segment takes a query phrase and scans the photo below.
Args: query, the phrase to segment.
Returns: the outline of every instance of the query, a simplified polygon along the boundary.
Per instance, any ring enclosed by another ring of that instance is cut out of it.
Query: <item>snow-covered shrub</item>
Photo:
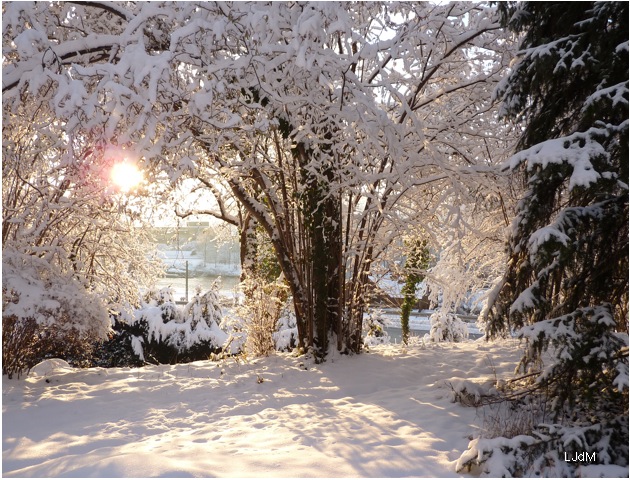
[[[141,337],[131,334],[129,324],[121,320],[116,316],[112,318],[112,332],[107,340],[98,342],[94,345],[89,366],[94,367],[110,368],[119,367],[140,367],[145,365],[145,361],[137,356],[132,345],[132,340],[138,342]]]
[[[171,286],[158,289],[148,289],[142,296],[142,303],[143,308],[158,307],[161,316],[164,323],[171,321],[179,321],[179,311],[176,303],[174,290]]]
[[[364,346],[371,346],[390,343],[390,338],[386,328],[387,323],[383,317],[383,311],[380,309],[373,309],[368,312],[364,320]]]
[[[176,331],[171,334],[168,340],[169,345],[176,348],[180,354],[184,353],[191,359],[201,359],[208,358],[210,354],[219,351],[224,345],[229,335],[220,328],[223,314],[218,293],[218,285],[216,280],[207,292],[202,294],[201,288],[197,287],[195,296],[185,307],[182,314],[182,328],[178,327]]]
[[[245,349],[247,353],[257,357],[267,355],[276,348],[273,336],[278,327],[278,322],[288,297],[288,287],[279,279],[273,282],[268,282],[259,276],[251,276],[242,281],[242,287],[245,297],[244,302],[239,308],[239,315],[244,321],[244,331],[246,335]]]
[[[190,321],[191,327],[195,328],[198,324],[202,322],[209,326],[213,323],[220,324],[223,314],[218,293],[218,285],[216,280],[207,292],[202,294],[201,287],[197,287],[194,296],[184,309],[183,314],[184,321]]]
[[[2,315],[2,373],[5,374],[11,379],[15,373],[19,377],[24,370],[28,371],[32,366],[36,364],[37,353],[37,335],[38,327],[36,322],[33,318],[23,319],[19,319],[15,316]]]
[[[627,417],[610,424],[576,425],[565,426],[554,424],[541,424],[529,435],[518,435],[513,437],[475,438],[469,444],[468,448],[459,458],[456,465],[456,472],[468,471],[479,475],[496,478],[507,477],[568,477],[591,476],[590,474],[580,475],[582,470],[592,473],[596,470],[606,476],[606,470],[618,471],[620,466],[627,470],[628,460],[628,427]],[[592,469],[585,469],[586,466],[596,466]]]
[[[238,315],[238,307],[231,311],[229,315],[224,316],[220,324],[221,330],[225,332],[228,336],[221,353],[224,356],[236,355],[243,352],[246,341],[245,320]]]
[[[491,385],[481,384],[464,379],[458,378],[453,378],[446,382],[452,391],[451,400],[454,404],[456,402],[466,406],[478,406],[482,405],[491,397],[496,393]]]
[[[605,309],[583,309],[582,315],[566,315],[550,321],[538,322],[520,331],[528,341],[528,349],[542,348],[540,342],[546,342],[546,349],[554,350],[553,355],[546,357],[546,362],[527,363],[533,353],[526,353],[520,366],[528,372],[516,383],[512,383],[501,401],[492,400],[484,406],[485,431],[483,437],[472,441],[457,463],[457,471],[467,470],[488,477],[527,476],[568,477],[617,476],[619,469],[627,471],[629,461],[628,394],[627,334],[606,334],[601,332],[609,321],[610,312]],[[571,389],[564,385],[564,378],[571,378]]]
[[[429,338],[435,342],[459,342],[468,338],[469,333],[467,325],[455,314],[441,311],[437,311],[430,316],[430,327]]]
[[[7,247],[3,253],[2,297],[3,339],[2,349],[3,373],[11,377],[15,374],[19,375],[45,358],[56,357],[77,363],[84,360],[89,353],[93,342],[107,337],[109,322],[106,308],[100,297],[90,291],[71,275],[56,270],[43,259],[33,256],[24,256]]]
[[[283,309],[277,322],[276,330],[272,336],[276,351],[292,351],[298,345],[298,335],[296,318],[292,303],[287,301]]]
[[[182,309],[173,302],[173,290],[168,287],[158,290],[152,290],[145,293],[141,302],[141,306],[128,316],[123,315],[119,316],[114,327],[118,335],[118,343],[124,344],[126,349],[130,348],[138,359],[143,362],[148,361],[159,363],[175,363],[206,359],[220,351],[230,336],[219,327],[223,316],[218,295],[218,287],[215,282],[208,292],[202,293],[199,288],[190,302]]]

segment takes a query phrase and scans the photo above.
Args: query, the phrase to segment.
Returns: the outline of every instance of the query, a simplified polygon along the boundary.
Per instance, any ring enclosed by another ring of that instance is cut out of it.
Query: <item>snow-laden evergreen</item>
[[[624,2],[583,2],[568,8],[561,1],[504,5],[505,21],[513,29],[524,34],[520,59],[499,90],[504,115],[523,123],[524,128],[517,153],[506,163],[506,168],[523,177],[528,189],[517,208],[509,243],[509,261],[506,275],[491,296],[487,330],[492,336],[513,331],[525,340],[525,353],[519,366],[524,383],[516,382],[512,398],[526,398],[548,406],[550,424],[532,425],[526,437],[473,441],[460,466],[478,464],[490,475],[552,474],[574,476],[584,464],[614,464],[628,466],[628,59],[628,4]],[[561,461],[564,451],[570,456],[583,451],[597,454],[583,461],[567,465]]]

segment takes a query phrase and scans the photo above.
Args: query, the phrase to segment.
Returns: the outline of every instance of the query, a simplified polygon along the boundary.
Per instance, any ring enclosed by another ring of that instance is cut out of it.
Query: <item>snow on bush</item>
[[[230,336],[220,328],[223,315],[218,296],[218,287],[215,281],[209,291],[204,293],[198,288],[194,297],[182,310],[175,304],[173,290],[168,287],[155,291],[149,291],[144,295],[142,305],[127,322],[132,350],[140,359],[146,361],[150,359],[162,363],[170,363],[180,361],[189,361],[209,358],[212,354],[221,350]]]
[[[430,340],[434,342],[441,342],[445,341],[452,342],[459,342],[468,338],[469,332],[466,323],[459,319],[458,315],[441,311],[437,311],[430,316],[429,320],[431,325],[429,335]]]
[[[278,320],[276,330],[272,335],[276,350],[279,351],[292,351],[298,345],[298,337],[297,324],[292,304],[287,302]]]
[[[388,333],[386,330],[386,321],[383,317],[383,311],[380,309],[375,309],[368,312],[364,320],[364,345],[369,347],[370,346],[385,344],[390,343],[390,338]]]
[[[34,366],[30,371],[28,375],[34,375],[46,377],[51,375],[55,373],[65,373],[74,371],[73,367],[64,360],[56,358],[52,358],[43,361]]]
[[[627,474],[627,463],[628,451],[627,442],[619,442],[618,432],[621,427],[628,431],[627,416],[624,426],[616,424],[599,424],[583,426],[578,425],[566,426],[554,424],[540,424],[530,435],[518,435],[511,438],[502,437],[490,438],[475,438],[470,442],[467,450],[461,455],[456,464],[456,472],[467,471],[477,475],[496,478],[509,477],[590,477],[594,472],[601,476],[617,476],[620,470]]]
[[[223,314],[218,293],[218,285],[215,281],[209,290],[202,295],[201,288],[197,287],[195,297],[185,306],[182,317],[185,328],[178,330],[178,336],[172,335],[170,339],[171,345],[175,346],[179,351],[190,349],[196,344],[208,343],[214,346],[223,346],[228,338],[228,334],[221,330],[220,325],[222,320]]]
[[[490,383],[479,384],[465,379],[454,377],[447,381],[446,384],[452,389],[451,401],[460,403],[467,406],[476,406],[481,405],[483,400],[495,394],[494,381]]]
[[[11,377],[15,374],[20,375],[24,370],[28,370],[47,356],[59,356],[67,359],[83,357],[90,352],[90,346],[96,340],[106,338],[110,324],[105,305],[99,296],[90,291],[71,274],[59,271],[46,260],[33,255],[24,255],[9,247],[3,251],[2,274],[2,315],[3,321],[2,348],[3,373]]]

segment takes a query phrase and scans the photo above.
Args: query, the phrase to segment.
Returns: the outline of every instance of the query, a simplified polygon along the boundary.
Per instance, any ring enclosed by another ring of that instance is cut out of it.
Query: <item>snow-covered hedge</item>
[[[218,286],[214,283],[208,292],[202,293],[200,289],[185,307],[178,306],[174,300],[174,292],[170,287],[145,291],[138,308],[130,310],[128,314],[121,312],[114,321],[115,336],[98,350],[101,358],[95,360],[94,364],[100,366],[137,366],[147,363],[180,363],[207,359],[219,354],[235,355],[244,351],[248,341],[248,335],[254,334],[261,338],[260,324],[255,324],[253,331],[251,322],[256,320],[248,309],[237,308],[225,316],[218,293]],[[291,302],[286,302],[283,308],[272,305],[275,313],[279,315],[278,320],[269,324],[268,336],[271,350],[289,351],[297,346],[297,329],[294,313],[287,306]],[[258,355],[251,350],[247,350],[251,355]]]

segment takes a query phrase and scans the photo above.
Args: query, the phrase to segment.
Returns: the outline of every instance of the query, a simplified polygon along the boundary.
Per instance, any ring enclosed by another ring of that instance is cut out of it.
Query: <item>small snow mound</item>
[[[464,405],[475,406],[481,403],[483,399],[496,393],[496,389],[493,388],[494,386],[492,381],[487,381],[481,384],[465,379],[455,377],[445,381],[445,385],[452,389],[451,402],[455,403],[458,402],[464,404]]]
[[[30,370],[29,375],[44,376],[48,376],[54,373],[66,373],[74,371],[74,368],[70,366],[67,362],[61,359],[54,358],[45,360],[36,365]]]

